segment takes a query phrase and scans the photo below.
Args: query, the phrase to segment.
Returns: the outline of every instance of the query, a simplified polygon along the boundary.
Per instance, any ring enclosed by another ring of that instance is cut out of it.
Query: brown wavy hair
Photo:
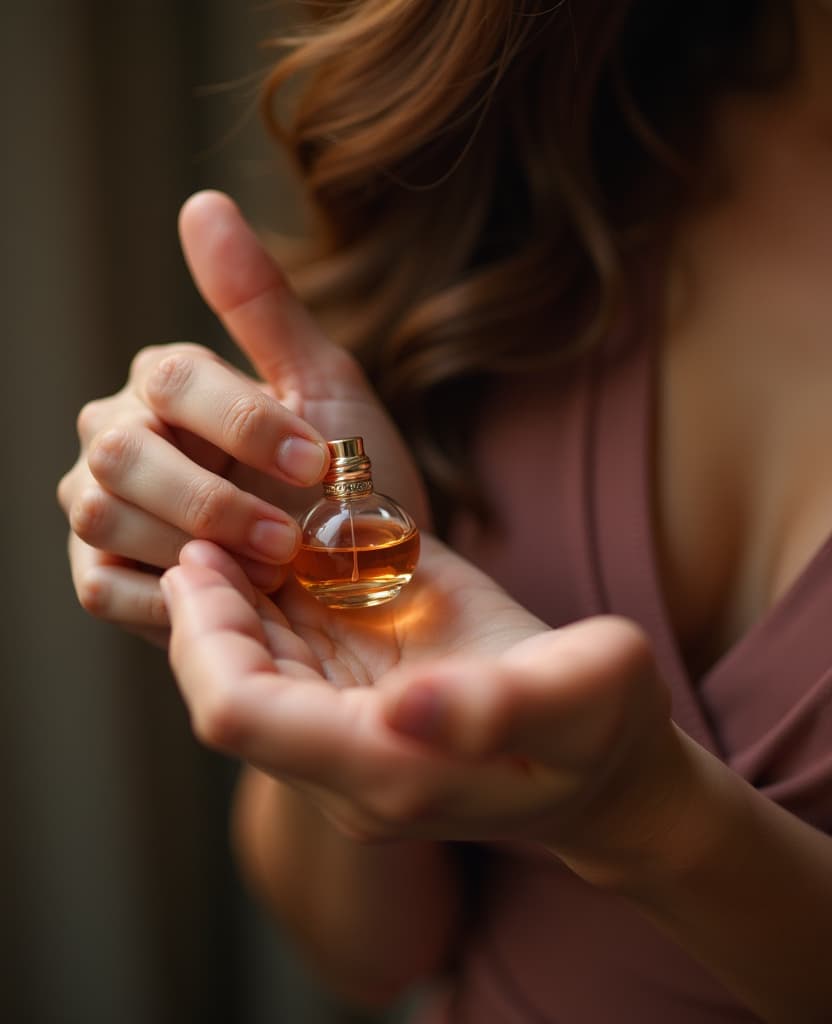
[[[309,16],[297,35],[276,42],[288,50],[264,83],[263,110],[269,127],[294,157],[311,214],[309,244],[291,268],[297,288],[337,339],[354,349],[417,452],[439,516],[460,502],[481,513],[485,508],[466,462],[467,446],[481,397],[494,376],[563,363],[594,345],[626,307],[645,254],[672,222],[673,212],[703,184],[695,169],[708,104],[715,93],[742,82],[763,81],[778,61],[747,61],[748,41],[771,5],[755,0],[674,5],[662,0],[323,0],[302,4]]]

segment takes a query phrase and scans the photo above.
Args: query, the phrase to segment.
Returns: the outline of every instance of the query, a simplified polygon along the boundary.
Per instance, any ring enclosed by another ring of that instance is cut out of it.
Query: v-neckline
[[[629,615],[649,630],[660,669],[666,675],[674,693],[674,718],[698,742],[720,756],[725,756],[717,730],[709,718],[705,698],[724,676],[779,633],[777,628],[811,591],[832,557],[832,530],[783,593],[700,675],[694,678],[686,663],[662,587],[654,520],[654,465],[658,353],[654,339],[613,343],[602,353],[596,380],[592,429],[590,433],[590,514],[597,560],[595,567],[605,606],[611,611]]]

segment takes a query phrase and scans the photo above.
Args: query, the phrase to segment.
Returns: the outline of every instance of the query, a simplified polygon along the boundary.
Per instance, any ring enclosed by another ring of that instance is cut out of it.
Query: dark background
[[[234,0],[113,0],[1,0],[0,15],[2,258],[2,561],[3,565],[0,715],[0,1020],[41,1024],[141,1024],[284,1021],[301,1024],[356,1019],[326,1001],[242,891],[227,849],[227,807],[236,768],[194,743],[162,653],[86,616],[76,603],[65,556],[66,524],[54,500],[55,485],[77,456],[75,417],[84,401],[119,389],[135,351],[148,343],[188,339],[230,352],[222,332],[201,305],[180,257],[175,228],[178,207],[193,190],[209,186],[230,191],[257,226],[287,229],[297,223],[296,200],[254,110],[258,81],[274,55],[257,44],[280,28],[284,4]]]

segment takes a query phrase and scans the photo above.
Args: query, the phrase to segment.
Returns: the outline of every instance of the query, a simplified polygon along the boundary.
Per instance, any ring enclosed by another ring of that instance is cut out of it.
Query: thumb
[[[198,289],[258,373],[274,388],[279,398],[298,391],[306,398],[331,398],[366,397],[367,387],[360,369],[348,354],[329,341],[294,293],[284,274],[266,251],[235,203],[224,193],[204,190],[188,199],[180,212],[179,231],[185,258]]]
[[[608,756],[646,716],[665,711],[659,688],[653,685],[655,670],[649,646],[638,628],[622,619],[599,617],[529,637],[495,659],[457,657],[440,663],[415,665],[405,669],[385,694],[384,717],[391,728],[458,756],[478,758],[508,754],[521,755],[563,770],[582,770],[597,760]]]

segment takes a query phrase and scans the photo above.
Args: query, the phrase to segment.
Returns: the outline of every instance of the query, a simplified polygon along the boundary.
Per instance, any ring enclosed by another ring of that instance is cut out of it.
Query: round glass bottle
[[[419,556],[419,535],[416,525],[406,511],[393,500],[374,491],[369,461],[360,436],[328,442],[331,458],[330,467],[323,482],[324,496],[301,516],[302,544],[293,566],[298,581],[319,600],[333,608],[369,607],[392,600],[411,579]]]

